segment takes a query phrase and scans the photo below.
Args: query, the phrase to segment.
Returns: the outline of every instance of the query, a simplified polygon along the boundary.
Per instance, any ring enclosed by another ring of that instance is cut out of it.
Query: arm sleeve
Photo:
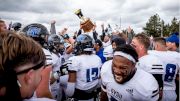
[[[75,91],[75,83],[72,83],[68,82],[67,87],[65,91],[66,95],[70,97],[73,96],[73,95]]]
[[[77,38],[82,32],[82,30],[80,28],[77,35]]]
[[[55,24],[51,24],[50,33],[52,34],[56,34],[56,31]]]
[[[163,85],[162,74],[153,74],[153,75],[157,81],[159,86],[159,88],[163,88]]]
[[[93,36],[94,40],[97,40],[97,35],[98,35],[96,31],[93,31]]]
[[[106,30],[102,29],[102,40],[103,38],[102,42],[104,39],[105,35],[105,31]]]

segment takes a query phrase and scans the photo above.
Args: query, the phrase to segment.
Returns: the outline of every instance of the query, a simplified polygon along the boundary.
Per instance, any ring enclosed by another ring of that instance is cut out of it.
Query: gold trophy
[[[75,11],[75,14],[79,17],[81,21],[80,22],[81,28],[83,29],[84,33],[89,32],[93,29],[94,25],[91,21],[90,18],[85,18],[82,13],[81,10],[82,9],[77,9],[79,10]]]

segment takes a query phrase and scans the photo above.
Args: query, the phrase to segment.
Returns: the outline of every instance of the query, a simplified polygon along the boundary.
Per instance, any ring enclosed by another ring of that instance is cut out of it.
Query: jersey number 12
[[[99,75],[99,69],[97,68],[90,68],[92,69],[88,69],[87,68],[86,73],[87,82],[90,82],[95,80],[98,79]]]

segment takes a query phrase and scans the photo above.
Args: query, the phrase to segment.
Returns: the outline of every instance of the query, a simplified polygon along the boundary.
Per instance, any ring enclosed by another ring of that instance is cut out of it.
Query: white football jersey
[[[136,62],[136,67],[152,74],[163,74],[164,70],[163,69],[163,63],[158,57],[151,55],[148,54],[148,55],[143,56],[140,58],[139,59],[137,63]]]
[[[62,64],[62,60],[61,62],[62,58],[62,57],[59,53],[59,56],[53,53],[52,54],[52,59],[53,65],[52,63],[53,67],[52,70],[53,68],[53,72],[60,71],[60,67]]]
[[[63,56],[65,61],[68,61],[69,58],[75,55],[71,53],[70,54],[64,53]]]
[[[154,51],[148,51],[149,54],[156,56],[159,58],[160,58],[164,65],[164,74],[163,78],[164,82],[164,88],[162,89],[167,90],[175,90],[176,88],[175,81],[176,75],[180,67],[180,54],[178,52],[172,51],[158,51],[152,50]]]
[[[76,71],[76,88],[82,90],[88,90],[94,87],[98,84],[98,80],[100,75],[100,68],[102,65],[101,60],[97,55],[91,54],[93,55],[84,55],[74,56],[70,58],[69,57],[69,62],[68,69],[72,71]]]
[[[115,81],[112,73],[112,69],[111,64],[112,66],[112,60],[108,60],[110,61],[105,62],[102,67],[101,72],[101,77],[103,86],[102,87],[107,94],[109,101],[157,101],[159,97],[159,90],[158,84],[156,80],[152,75],[152,74],[146,72],[138,68],[134,76],[128,81],[123,84],[120,84]]]
[[[48,65],[52,64],[52,56],[50,55],[52,55],[49,50],[48,50],[44,48],[42,48],[44,53],[46,57],[46,65]]]
[[[113,57],[113,50],[112,45],[108,45],[110,46],[105,47],[103,53],[104,57]]]
[[[49,85],[51,86],[51,94],[53,95],[54,99],[58,99],[58,100],[62,97],[59,95],[62,95],[60,89],[60,79],[56,80],[53,84]],[[53,53],[52,54],[52,58],[53,62],[52,67],[52,73],[54,73],[61,70],[60,69],[60,68],[62,64],[61,61],[62,57],[59,53],[59,55],[57,55]]]
[[[163,82],[164,80],[163,85],[163,95],[162,100],[165,101],[175,101],[177,97],[177,95],[175,91],[176,87],[175,80],[177,74],[180,66],[180,54],[178,52],[172,51],[158,51],[154,50],[152,51],[148,51],[148,53],[156,56],[160,58],[164,64],[165,65],[164,67]]]
[[[105,43],[106,42],[102,42],[103,44],[103,48],[105,48],[109,46],[110,44],[111,46],[111,41],[109,39],[109,41]]]

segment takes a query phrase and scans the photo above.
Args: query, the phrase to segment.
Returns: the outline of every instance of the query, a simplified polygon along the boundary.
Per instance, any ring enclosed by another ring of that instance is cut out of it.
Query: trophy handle
[[[81,9],[77,9],[79,10],[75,11],[75,13],[81,20],[85,21],[86,20],[83,15],[81,11]]]

